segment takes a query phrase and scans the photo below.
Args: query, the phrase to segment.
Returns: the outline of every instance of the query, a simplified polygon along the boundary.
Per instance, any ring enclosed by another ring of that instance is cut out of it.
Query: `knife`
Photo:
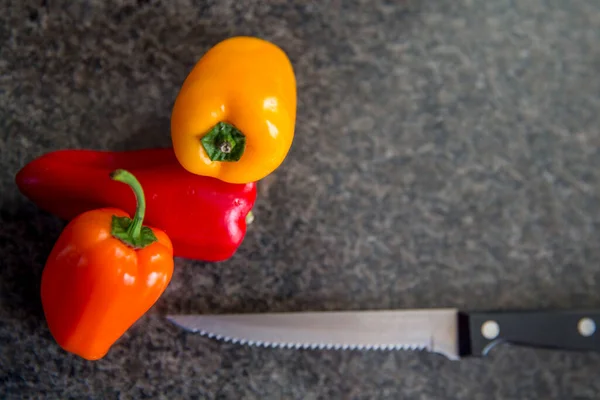
[[[596,330],[597,321],[600,321],[600,310],[530,311],[480,311],[468,312],[453,308],[437,309],[376,310],[366,311],[340,311],[204,315],[167,315],[167,319],[182,329],[216,339],[235,343],[271,347],[323,349],[422,350],[440,354],[452,360],[456,360],[469,356],[484,356],[497,344],[504,343],[541,348],[580,351],[600,351],[600,335]]]

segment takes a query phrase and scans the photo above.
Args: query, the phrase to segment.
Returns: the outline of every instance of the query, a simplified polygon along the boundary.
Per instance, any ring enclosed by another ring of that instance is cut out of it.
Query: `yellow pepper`
[[[296,94],[296,82],[292,64],[282,49],[270,42],[254,37],[233,37],[220,42],[203,55],[193,68],[185,80],[176,99],[171,115],[171,138],[175,154],[182,167],[194,174],[214,177],[229,183],[246,183],[258,181],[271,173],[282,164],[290,149],[294,135],[297,103]]]

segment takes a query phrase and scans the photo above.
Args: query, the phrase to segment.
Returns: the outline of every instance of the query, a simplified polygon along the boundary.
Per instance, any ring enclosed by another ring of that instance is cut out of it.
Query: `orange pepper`
[[[121,209],[108,208],[93,210],[81,214],[69,222],[52,249],[43,271],[41,285],[41,298],[46,320],[50,331],[57,343],[65,350],[88,360],[95,360],[104,357],[116,340],[122,336],[129,327],[151,308],[165,290],[171,279],[173,271],[173,248],[169,237],[159,229],[143,226],[145,203],[142,187],[133,175],[123,170],[117,170],[110,174],[112,179],[128,184],[135,193],[137,204],[136,212],[133,220]]]
[[[214,46],[198,61],[185,80],[176,99],[171,116],[171,135],[174,151],[180,164],[191,173],[214,177],[229,183],[248,183],[260,180],[278,168],[289,152],[294,136],[297,100],[295,75],[290,61],[282,49],[272,43],[258,38],[241,36],[227,39]]]

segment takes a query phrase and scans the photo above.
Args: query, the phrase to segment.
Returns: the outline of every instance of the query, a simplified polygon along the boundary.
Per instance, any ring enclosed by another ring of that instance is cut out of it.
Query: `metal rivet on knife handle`
[[[488,320],[482,324],[481,331],[482,334],[486,339],[491,340],[497,338],[500,332],[500,328],[497,322],[493,320]]]
[[[578,330],[581,335],[585,337],[588,337],[594,334],[596,330],[596,326],[595,321],[587,317],[583,317],[585,318],[580,319],[578,323]]]

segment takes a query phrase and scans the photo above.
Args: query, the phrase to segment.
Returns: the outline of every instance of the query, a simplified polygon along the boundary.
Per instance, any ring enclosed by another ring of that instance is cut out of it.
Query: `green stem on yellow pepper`
[[[201,143],[207,154],[212,161],[238,161],[244,153],[246,143],[246,139],[241,131],[231,124],[223,122],[219,122],[201,139]]]

